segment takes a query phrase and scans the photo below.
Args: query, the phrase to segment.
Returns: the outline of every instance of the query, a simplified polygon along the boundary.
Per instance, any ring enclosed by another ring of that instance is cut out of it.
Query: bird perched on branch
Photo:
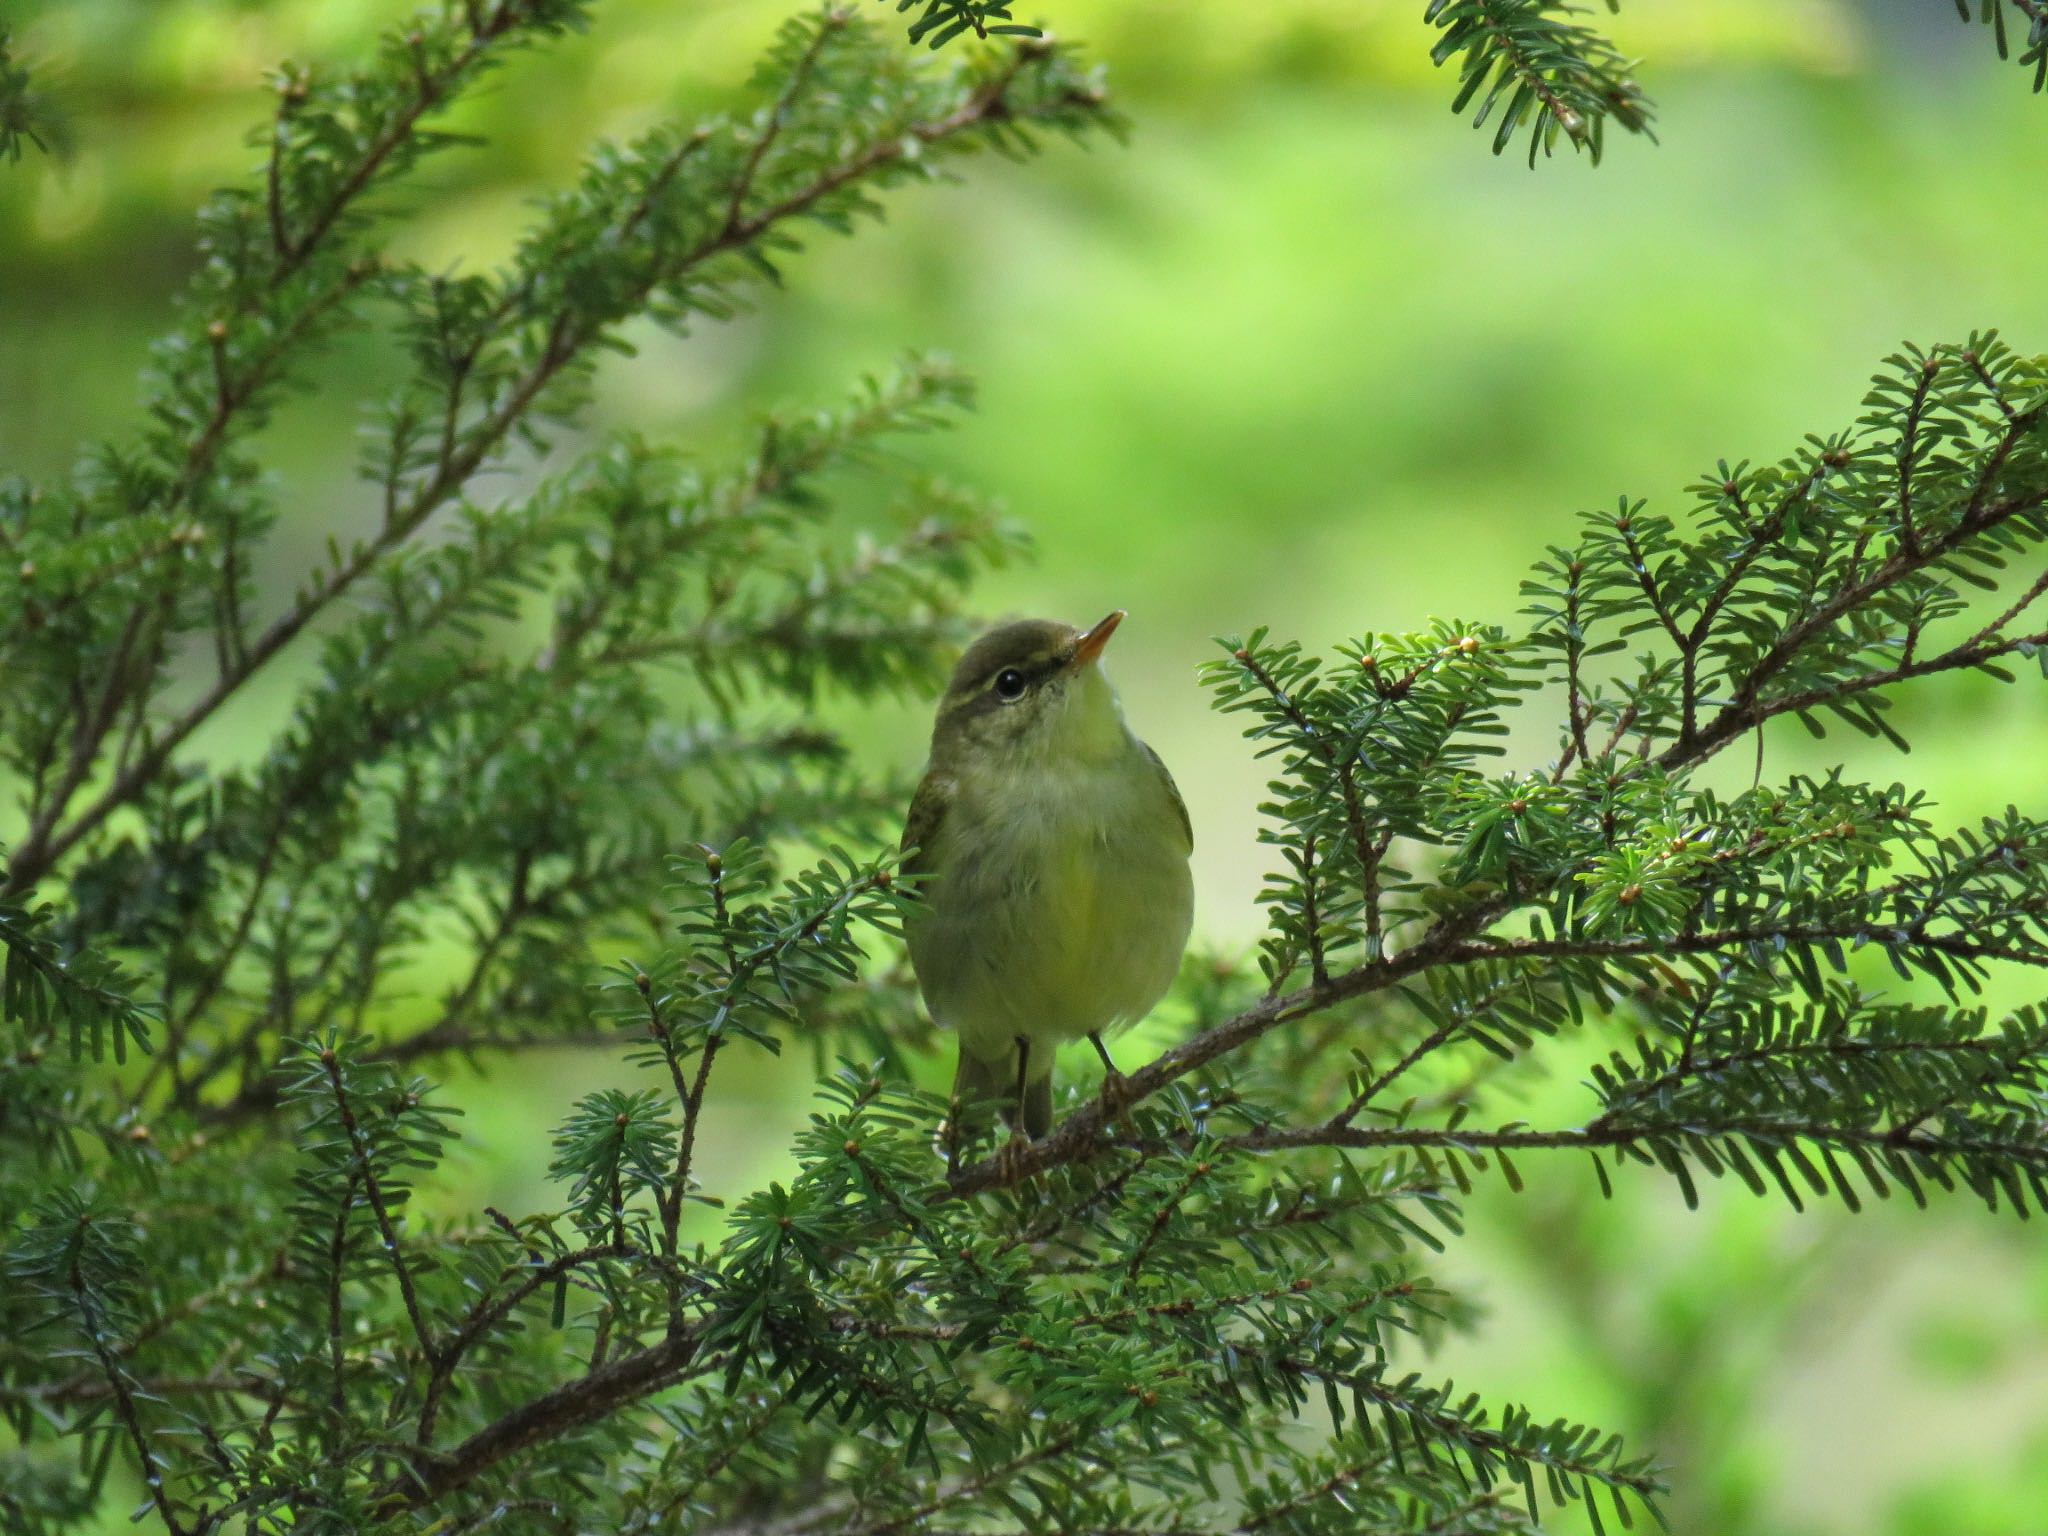
[[[994,629],[971,645],[956,666],[936,715],[928,768],[912,802],[903,839],[906,872],[917,877],[920,901],[907,922],[908,949],[933,1020],[960,1036],[954,1101],[965,1109],[994,1102],[1014,1129],[1035,1140],[1051,1127],[1053,1058],[1059,1044],[1087,1037],[1102,1057],[1111,1108],[1123,1107],[1129,1090],[1102,1041],[1105,1032],[1141,1019],[1170,988],[1186,943],[1192,917],[1191,824],[1173,780],[1158,756],[1131,732],[1099,659],[1125,614],[1118,610],[1085,632],[1053,621],[1020,621]]]

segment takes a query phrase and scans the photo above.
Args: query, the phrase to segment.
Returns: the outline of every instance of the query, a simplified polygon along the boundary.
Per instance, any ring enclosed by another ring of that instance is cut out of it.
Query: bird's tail
[[[1053,1118],[1051,1074],[1049,1070],[1043,1074],[1028,1080],[1025,1087],[1022,1106],[1022,1124],[1026,1136],[1033,1140],[1041,1139],[1050,1132]]]
[[[961,1114],[971,1124],[975,1122],[976,1110],[994,1104],[1006,1122],[1034,1140],[1045,1136],[1053,1124],[1050,1060],[1046,1060],[1043,1071],[1027,1072],[1020,1105],[1017,1092],[1017,1064],[1013,1056],[990,1061],[961,1049],[953,1089],[953,1100],[961,1106]],[[1037,1068],[1039,1063],[1033,1060],[1028,1067]]]

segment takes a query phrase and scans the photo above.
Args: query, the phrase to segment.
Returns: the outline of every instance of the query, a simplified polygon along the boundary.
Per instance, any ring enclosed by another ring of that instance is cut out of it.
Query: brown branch
[[[232,930],[219,955],[195,987],[185,1006],[169,1019],[162,1048],[156,1054],[130,1098],[131,1105],[139,1108],[162,1073],[169,1072],[177,1095],[182,1096],[181,1057],[194,1022],[219,993],[249,937],[283,839],[291,803],[289,799],[276,809],[251,878],[250,888]]]
[[[336,1421],[346,1415],[346,1361],[343,1340],[343,1283],[348,1241],[349,1216],[353,1207],[359,1174],[351,1169],[336,1206],[334,1223],[327,1247],[326,1305],[330,1376],[330,1406]]]
[[[516,1407],[446,1452],[423,1453],[413,1475],[385,1489],[382,1512],[386,1517],[427,1506],[461,1488],[492,1467],[527,1448],[594,1421],[681,1380],[698,1366],[701,1341],[695,1331],[674,1331],[659,1342],[621,1356]]]
[[[525,1272],[518,1285],[497,1298],[481,1296],[433,1360],[431,1373],[418,1419],[417,1440],[423,1446],[430,1444],[439,1406],[457,1368],[468,1349],[544,1286],[565,1278],[578,1269],[600,1260],[636,1257],[640,1250],[633,1244],[616,1242],[589,1246],[562,1254],[544,1262],[517,1266]]]
[[[1759,707],[1755,718],[1762,720],[1811,709],[1844,698],[1937,673],[1981,666],[2027,647],[2048,646],[2048,630],[2030,635],[1995,639],[1973,639],[1936,656],[1915,661],[1903,661],[1896,667],[1866,674],[1795,694],[1785,695]],[[2047,572],[2026,601],[2031,601],[2048,582]]]
[[[1743,578],[1767,549],[1780,537],[1791,514],[1800,504],[1810,498],[1831,467],[1823,456],[1814,459],[1804,476],[1780,496],[1766,515],[1752,528],[1747,546],[1732,562],[1709,597],[1688,637],[1696,648],[1709,637],[1714,619],[1733,596]],[[1735,499],[1739,510],[1743,505],[1738,488]]]
[[[1805,944],[1871,942],[1887,948],[1924,948],[1962,959],[2006,961],[2048,967],[2048,946],[2016,947],[1976,939],[1964,934],[1924,934],[1908,929],[1906,939],[1892,937],[1897,925],[1873,918],[1831,926],[1820,924],[1763,925],[1666,936],[1617,938],[1480,939],[1459,944],[1441,958],[1446,965],[1513,958],[1615,958],[1700,954],[1749,945],[1783,942]]]
[[[284,238],[281,214],[273,225],[274,237],[282,237],[281,258],[271,280],[276,288],[303,266],[351,205],[371,187],[385,164],[411,136],[421,118],[445,102],[453,85],[481,59],[491,45],[511,32],[520,10],[516,0],[507,0],[484,24],[474,27],[468,44],[437,73],[418,75],[416,97],[370,145],[296,239]]]
[[[83,1277],[80,1256],[81,1244],[74,1244],[68,1279],[83,1332],[99,1364],[115,1406],[115,1412],[137,1454],[143,1478],[150,1499],[171,1536],[189,1536],[190,1528],[181,1518],[165,1483],[165,1472],[142,1425],[128,1376],[106,1341],[92,1294]]]
[[[1347,1124],[1382,1094],[1385,1090],[1428,1056],[1448,1044],[1469,1025],[1475,1014],[1482,1013],[1508,992],[1527,983],[1527,975],[1517,974],[1490,991],[1487,995],[1452,1008],[1453,1016],[1420,1040],[1392,1066],[1375,1077],[1355,1093],[1345,1107],[1334,1118],[1334,1123]],[[1448,958],[1444,963],[1455,963]]]
[[[1377,845],[1368,827],[1363,800],[1356,781],[1356,750],[1339,751],[1279,682],[1248,650],[1239,650],[1234,657],[1277,704],[1300,738],[1300,745],[1337,775],[1351,849],[1358,863],[1365,894],[1368,930],[1376,938],[1379,927],[1377,876],[1384,845]],[[1327,981],[1320,938],[1311,931],[1312,978],[1319,984]]]
[[[2048,502],[2048,491],[2037,491],[1980,506],[1980,497],[1973,497],[1972,508],[1949,532],[1925,542],[1916,556],[1899,549],[1862,579],[1847,586],[1789,627],[1748,673],[1728,703],[1694,736],[1676,741],[1654,761],[1665,772],[1703,761],[1744,731],[1790,707],[1812,707],[1839,692],[1852,692],[1944,669],[1929,663],[1918,663],[1832,690],[1815,690],[1797,697],[1805,702],[1795,706],[1763,699],[1763,689],[1818,635],[1883,590],[1955,552],[1968,541]],[[2000,439],[2004,454],[2030,429],[2037,413],[2031,410]],[[1948,666],[1970,665],[1975,662],[1951,661]]]
[[[1584,567],[1579,560],[1573,559],[1567,563],[1566,574],[1569,585],[1566,598],[1564,641],[1567,678],[1567,723],[1570,739],[1553,772],[1552,782],[1562,783],[1574,759],[1589,762],[1591,754],[1585,730],[1592,710],[1586,699],[1582,675],[1585,645],[1581,611],[1581,579]]]
[[[234,419],[267,384],[273,381],[290,350],[325,316],[379,271],[375,262],[366,260],[353,263],[336,282],[305,304],[281,330],[277,331],[238,379],[229,368],[224,346],[230,331],[226,321],[214,321],[207,330],[217,372],[215,405],[202,429],[187,450],[186,462],[161,509],[168,511],[182,504],[204,475],[227,438]]]
[[[422,1311],[409,1264],[405,1260],[396,1227],[375,1168],[367,1140],[354,1113],[341,1076],[339,1060],[333,1049],[325,1049],[320,1054],[340,1118],[354,1154],[357,1170],[389,1260],[398,1281],[405,1309],[424,1357],[431,1363],[437,1358],[436,1347]]]
[[[1194,1163],[1176,1187],[1159,1206],[1143,1238],[1134,1250],[1126,1266],[1126,1276],[1135,1281],[1140,1274],[1145,1261],[1182,1203],[1201,1180],[1211,1172],[1212,1164],[1205,1160]]]
[[[1659,623],[1677,650],[1686,654],[1691,648],[1689,637],[1680,626],[1649,569],[1647,558],[1636,538],[1632,517],[1625,515],[1617,520],[1617,529],[1621,532],[1630,563],[1638,584]]]
[[[821,13],[815,33],[789,73],[769,112],[768,120],[751,145],[729,198],[723,230],[728,233],[740,228],[745,199],[752,190],[760,166],[779,135],[792,105],[808,84],[822,50],[835,35],[843,31],[851,19],[850,11],[835,8]]]
[[[2000,1056],[2000,1041],[1988,1038],[1956,1041],[1876,1040],[1851,1036],[1794,1041],[1693,1059],[1693,1037],[1689,1032],[1684,1053],[1672,1067],[1656,1076],[1622,1084],[1620,1091],[1603,1112],[1603,1120],[1620,1108],[1635,1104],[1691,1080],[1712,1078],[1736,1068],[1768,1062],[1809,1058],[1855,1058],[1893,1056]],[[2009,1070],[1991,1069],[1974,1081],[1978,1087],[1989,1087],[2010,1074]],[[1946,1106],[1946,1101],[1921,1112],[1908,1124],[1908,1131]]]
[[[141,603],[132,607],[107,663],[96,700],[86,707],[73,724],[71,748],[59,779],[38,808],[18,846],[10,852],[7,881],[0,889],[0,896],[12,896],[32,885],[37,876],[20,872],[33,869],[42,851],[47,848],[66,809],[88,776],[100,748],[117,715],[124,695],[131,653],[145,618],[146,608]]]
[[[1708,1122],[1669,1120],[1616,1123],[1602,1118],[1578,1128],[1544,1130],[1506,1128],[1488,1131],[1416,1126],[1359,1127],[1324,1124],[1295,1128],[1267,1127],[1226,1138],[1218,1144],[1232,1150],[1264,1152],[1323,1147],[1356,1150],[1412,1149],[1465,1152],[1532,1150],[1599,1150],[1681,1138],[1735,1137],[1780,1144],[1803,1140],[1819,1144],[1940,1156],[2027,1156],[2032,1165],[2048,1171],[2048,1145],[2032,1147],[1992,1138],[1923,1135],[1905,1125],[1889,1129],[1844,1126],[1809,1120],[1747,1118]]]
[[[1282,997],[1269,997],[1171,1049],[1127,1077],[1123,1104],[1137,1101],[1288,1022],[1323,1011],[1339,1003],[1381,991],[1406,978],[1441,964],[1516,957],[1702,952],[1781,937],[1800,943],[1854,938],[1864,925],[1839,929],[1812,928],[1728,930],[1664,940],[1503,940],[1474,938],[1510,908],[1511,898],[1503,897],[1438,922],[1406,950]],[[1077,1107],[1048,1137],[956,1171],[944,1192],[958,1197],[1014,1183],[1098,1154],[1115,1108],[1100,1096]],[[2048,964],[2048,955],[1992,945],[1961,935],[1919,935],[1911,942],[1958,957]],[[1389,1142],[1336,1140],[1300,1142],[1304,1145],[1372,1146]],[[1511,1145],[1574,1145],[1568,1138]],[[1261,1145],[1240,1136],[1225,1145]],[[1880,924],[1869,924],[1871,938],[1881,940]],[[1366,1138],[1386,1134],[1370,1129],[1355,1133]],[[1330,1131],[1351,1134],[1339,1124]]]
[[[1428,1427],[1434,1434],[1505,1462],[1532,1463],[1552,1472],[1625,1489],[1646,1500],[1663,1490],[1660,1481],[1650,1474],[1624,1472],[1602,1464],[1598,1458],[1562,1456],[1547,1450],[1519,1444],[1502,1433],[1476,1425],[1455,1414],[1421,1403],[1386,1384],[1377,1372],[1331,1371],[1312,1359],[1289,1358],[1276,1362],[1278,1368],[1291,1374],[1331,1384],[1357,1394]]]
[[[1127,1077],[1121,1104],[1136,1102],[1284,1024],[1386,988],[1437,963],[1465,935],[1467,924],[1481,926],[1495,915],[1491,908],[1477,908],[1454,927],[1441,923],[1401,954],[1372,962],[1333,978],[1327,985],[1312,985],[1283,996],[1270,996],[1171,1049]],[[958,1197],[1018,1182],[1042,1172],[1095,1155],[1118,1107],[1101,1096],[1074,1109],[1048,1137],[959,1170],[949,1181],[949,1194]]]
[[[1896,462],[1899,486],[1898,501],[1902,544],[1908,553],[1917,556],[1919,549],[1919,540],[1912,495],[1912,478],[1919,454],[1919,430],[1927,399],[1934,379],[1940,368],[1938,360],[1931,357],[1922,361],[1918,378],[1905,415]]]
[[[1473,13],[1478,25],[1492,37],[1494,47],[1527,91],[1535,97],[1575,142],[1581,140],[1584,130],[1580,114],[1560,96],[1537,64],[1528,55],[1519,36],[1505,28],[1483,3]],[[1641,127],[1641,119],[1635,119],[1635,125]]]
[[[676,1248],[680,1213],[687,1196],[697,1133],[708,1080],[722,1037],[713,1034],[707,1038],[701,1052],[696,1072],[682,1104],[684,1120],[678,1147],[677,1158],[663,1215],[664,1252],[673,1258]]]

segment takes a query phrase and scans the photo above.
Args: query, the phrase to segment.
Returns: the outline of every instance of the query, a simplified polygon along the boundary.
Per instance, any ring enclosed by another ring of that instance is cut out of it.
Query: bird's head
[[[1126,614],[1118,609],[1084,632],[1057,621],[1029,620],[1005,624],[983,635],[968,648],[954,669],[935,722],[932,747],[933,760],[1025,766],[1108,755],[1122,748],[1125,732],[1117,699],[1100,667],[1098,658]]]

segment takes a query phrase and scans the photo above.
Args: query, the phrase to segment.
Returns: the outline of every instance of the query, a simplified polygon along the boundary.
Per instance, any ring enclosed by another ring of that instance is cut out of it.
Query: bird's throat
[[[1115,761],[1134,752],[1136,744],[1125,722],[1119,700],[1098,666],[1089,663],[1069,682],[1058,706],[1049,712],[1035,744],[1048,769],[1061,761],[1092,765]]]

